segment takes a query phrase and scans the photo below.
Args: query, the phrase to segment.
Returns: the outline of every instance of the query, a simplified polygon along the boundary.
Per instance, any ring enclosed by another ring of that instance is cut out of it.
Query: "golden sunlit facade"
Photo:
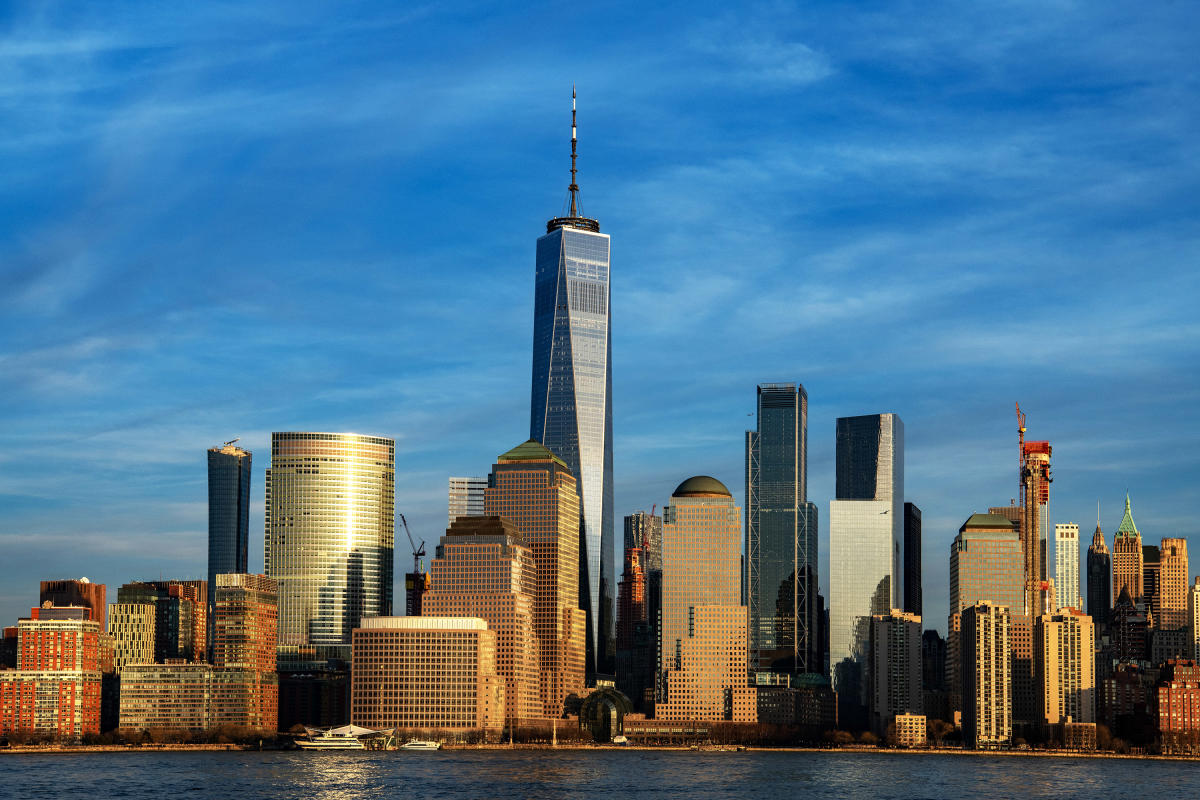
[[[504,721],[504,682],[496,672],[496,636],[479,617],[369,617],[353,633],[351,723],[373,729],[395,728],[449,730],[500,729]]]
[[[514,721],[543,717],[537,639],[534,632],[534,608],[537,572],[533,557],[514,524],[498,516],[458,516],[441,540],[432,563],[430,587],[422,597],[422,615],[429,616],[482,618],[496,635],[496,669],[505,685],[505,707],[507,716]]]
[[[540,444],[529,441],[500,456],[493,468],[485,495],[485,510],[488,515],[498,515],[514,523],[532,554],[536,569],[536,589],[534,597],[534,626],[539,651],[541,696],[544,716],[557,717],[561,715],[565,698],[572,693],[582,696],[585,684],[586,615],[580,607],[580,509],[576,483],[565,463]]]
[[[1037,620],[1034,633],[1034,648],[1041,721],[1051,725],[1064,722],[1091,723],[1096,722],[1095,653],[1094,625],[1091,617],[1073,608],[1064,608],[1057,614],[1045,614]]]
[[[662,602],[659,665],[659,695],[655,707],[655,718],[670,720],[714,720],[757,721],[755,705],[746,699],[754,695],[748,684],[747,659],[747,608],[741,604],[740,569],[741,522],[739,510],[726,487],[714,478],[698,476],[681,483],[664,512]]]
[[[156,622],[156,608],[153,604],[133,603],[117,603],[108,605],[107,619],[108,633],[114,640],[114,667],[119,674],[127,664],[147,664],[155,662]]]
[[[1115,534],[1112,565],[1113,574],[1112,583],[1113,598],[1119,598],[1123,590],[1127,590],[1131,599],[1135,602],[1144,597],[1142,538],[1132,518],[1130,499],[1127,494],[1124,517]]]
[[[214,665],[221,667],[235,667],[273,673],[276,668],[276,646],[278,618],[277,582],[263,575],[236,574],[217,574],[214,596]]]
[[[1186,627],[1188,623],[1188,607],[1189,571],[1187,549],[1187,540],[1182,538],[1162,538],[1160,549],[1160,568],[1159,587],[1157,596],[1158,612],[1156,619],[1158,627],[1166,629],[1177,629]]]
[[[390,615],[392,607],[393,578],[395,445],[393,439],[352,434],[273,432],[271,466],[266,476],[265,555],[266,574],[279,583],[279,645],[350,645],[352,631],[364,617]]]

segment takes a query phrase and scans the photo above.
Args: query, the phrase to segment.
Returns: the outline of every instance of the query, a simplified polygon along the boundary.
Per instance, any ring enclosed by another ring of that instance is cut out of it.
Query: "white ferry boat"
[[[303,750],[363,750],[367,749],[360,737],[378,733],[377,731],[352,725],[326,729],[307,729],[308,739],[297,739],[294,743]]]
[[[440,742],[413,739],[400,746],[400,750],[434,751],[440,750],[442,746]]]

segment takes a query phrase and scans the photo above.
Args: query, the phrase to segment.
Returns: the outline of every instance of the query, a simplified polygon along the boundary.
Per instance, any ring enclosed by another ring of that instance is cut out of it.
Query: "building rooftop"
[[[679,484],[673,493],[672,497],[717,496],[731,497],[731,493],[723,483],[716,479],[709,476],[694,476]]]
[[[1116,538],[1123,538],[1129,536],[1140,536],[1140,533],[1136,527],[1131,512],[1131,506],[1129,494],[1127,492],[1124,516],[1116,532]]]
[[[567,464],[542,444],[531,439],[498,456],[498,462],[552,461],[566,468]]]
[[[363,629],[414,630],[488,630],[487,622],[481,618],[471,617],[440,617],[418,616],[413,617],[399,616],[362,617],[359,627]]]
[[[963,524],[960,529],[960,533],[969,530],[990,530],[1015,531],[1017,527],[1016,523],[1002,515],[989,513],[985,514],[977,513],[970,516]]]

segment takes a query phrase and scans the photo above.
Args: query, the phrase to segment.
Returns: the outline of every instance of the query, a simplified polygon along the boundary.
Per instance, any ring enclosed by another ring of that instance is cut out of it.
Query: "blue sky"
[[[0,619],[7,624],[36,601],[37,579],[86,575],[114,587],[132,578],[204,576],[206,554],[205,448],[238,435],[255,454],[250,568],[262,569],[262,481],[271,430],[358,431],[397,438],[397,507],[429,541],[444,527],[446,476],[486,473],[495,456],[528,436],[534,241],[567,198],[570,85],[579,85],[580,176],[584,208],[612,236],[616,513],[663,505],[681,478],[712,473],[743,495],[742,443],[760,381],[802,381],[810,394],[810,498],[820,506],[825,560],[835,417],[894,410],[907,425],[907,497],[924,509],[926,624],[945,629],[948,546],[965,517],[1016,496],[1015,399],[1029,412],[1029,434],[1055,446],[1051,517],[1092,531],[1097,499],[1110,541],[1127,489],[1146,540],[1185,534],[1200,561],[1199,493],[1200,116],[1197,103],[1198,13],[1187,3],[1022,3],[617,4],[568,14],[557,4],[284,4],[10,4],[0,11],[0,520]]]

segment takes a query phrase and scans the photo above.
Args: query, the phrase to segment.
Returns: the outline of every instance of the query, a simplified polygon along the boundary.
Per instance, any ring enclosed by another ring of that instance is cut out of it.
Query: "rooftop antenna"
[[[569,186],[570,200],[568,217],[577,217],[577,194],[579,190],[576,180],[577,168],[576,169],[577,147],[576,110],[576,88],[573,83],[572,90],[572,115],[571,138],[571,182]]]

